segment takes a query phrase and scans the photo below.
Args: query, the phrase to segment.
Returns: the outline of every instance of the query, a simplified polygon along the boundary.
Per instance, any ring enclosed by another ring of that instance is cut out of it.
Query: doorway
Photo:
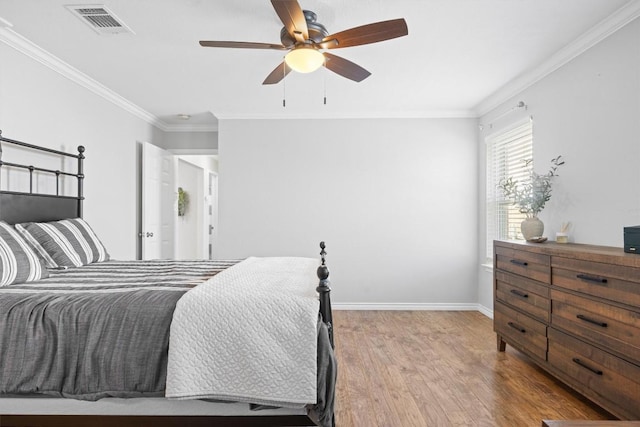
[[[189,195],[189,201],[184,216],[179,216],[176,225],[176,246],[175,259],[215,259],[215,239],[217,228],[217,156],[209,155],[176,155],[176,185]]]
[[[217,171],[218,167],[217,154],[182,154],[169,150],[165,150],[148,143],[142,143],[140,167],[140,225],[139,232],[140,246],[139,258],[144,259],[213,259],[215,255],[215,244],[217,232]],[[179,211],[179,193],[186,197],[186,205]]]

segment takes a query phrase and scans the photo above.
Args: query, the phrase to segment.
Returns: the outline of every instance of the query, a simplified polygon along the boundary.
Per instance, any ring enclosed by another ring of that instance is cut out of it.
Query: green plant
[[[518,206],[520,212],[526,214],[527,218],[536,217],[542,211],[546,203],[551,198],[552,182],[553,178],[558,176],[556,172],[559,167],[565,163],[559,156],[551,160],[551,167],[547,173],[541,175],[532,170],[532,159],[525,160],[525,167],[530,168],[528,181],[522,183],[512,177],[504,179],[499,182],[498,186],[503,192],[505,198],[510,199],[511,203]]]
[[[184,216],[188,205],[189,199],[188,193],[181,188],[183,187],[178,187],[178,216]]]

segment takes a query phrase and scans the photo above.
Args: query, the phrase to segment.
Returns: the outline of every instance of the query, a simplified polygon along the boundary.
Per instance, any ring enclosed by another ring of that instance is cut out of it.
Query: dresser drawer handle
[[[528,264],[527,262],[515,259],[511,259],[510,262],[517,265],[526,267]]]
[[[582,367],[592,372],[597,375],[603,375],[603,371],[594,368],[588,365],[579,359],[577,358],[573,358],[572,361]]]
[[[526,330],[513,322],[508,322],[508,326],[509,326],[512,328],[517,330],[522,333],[526,333]]]
[[[528,298],[528,294],[524,293],[523,293],[520,291],[515,289],[511,289],[510,292],[515,295],[522,298]]]
[[[576,317],[581,320],[585,321],[589,323],[594,324],[601,327],[605,327],[606,328],[608,326],[606,322],[601,322],[590,318],[581,314],[578,314]]]
[[[576,277],[581,280],[591,282],[602,285],[607,283],[607,279],[599,277],[591,276],[583,274],[577,274]]]

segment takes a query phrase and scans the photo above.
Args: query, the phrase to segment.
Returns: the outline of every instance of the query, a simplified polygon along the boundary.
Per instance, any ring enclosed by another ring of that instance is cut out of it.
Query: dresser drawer
[[[625,361],[611,354],[596,348],[580,340],[558,331],[550,327],[548,332],[549,344],[548,360],[550,365],[572,379],[572,381],[592,391],[604,401],[599,403],[606,408],[612,406],[608,402],[624,410],[629,418],[635,419],[640,418],[640,366]]]
[[[546,284],[550,284],[550,256],[526,251],[498,246],[495,247],[496,265],[496,269],[506,271],[533,279]]]
[[[549,298],[549,286],[527,278],[498,270],[495,273],[496,299],[518,308],[524,311],[534,317],[544,322],[549,322],[550,303]]]
[[[545,361],[547,350],[546,325],[497,301],[494,308],[494,331],[505,339],[505,341],[522,351]]]
[[[633,311],[573,294],[551,289],[552,306],[551,325],[597,344],[627,358],[640,363],[640,311]]]
[[[609,264],[598,263],[558,257],[552,257],[552,285],[561,287],[633,306],[640,307],[640,269],[631,267],[616,266]]]

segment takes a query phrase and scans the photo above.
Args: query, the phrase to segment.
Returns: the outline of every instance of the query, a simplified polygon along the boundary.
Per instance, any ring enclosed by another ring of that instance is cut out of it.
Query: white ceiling
[[[102,85],[168,126],[187,123],[177,118],[178,114],[191,114],[190,125],[215,125],[217,117],[381,117],[474,116],[491,106],[490,100],[509,82],[521,80],[576,41],[588,42],[588,32],[621,20],[620,15],[638,14],[640,0],[311,0],[300,0],[301,8],[312,10],[331,33],[373,22],[404,17],[409,27],[409,36],[374,44],[331,51],[366,68],[373,74],[361,83],[355,83],[323,69],[311,74],[290,73],[282,85],[262,86],[262,81],[282,60],[282,51],[208,48],[199,47],[198,40],[227,40],[278,43],[281,24],[269,0],[105,0],[101,2],[136,34],[98,35],[65,8],[69,0],[0,0],[0,17],[11,24],[10,31],[26,39]],[[326,92],[327,104],[322,103]]]

